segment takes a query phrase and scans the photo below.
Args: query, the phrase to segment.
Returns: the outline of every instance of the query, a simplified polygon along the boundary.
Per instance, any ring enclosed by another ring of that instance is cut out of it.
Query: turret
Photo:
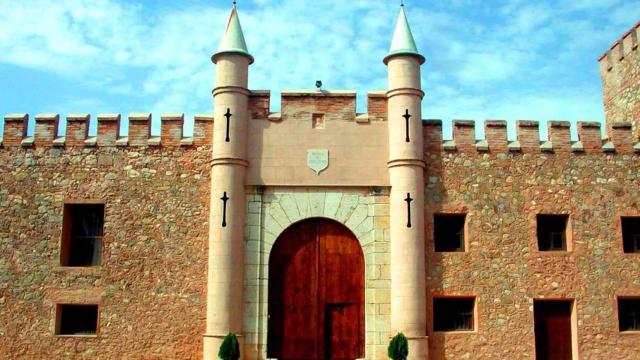
[[[414,359],[425,359],[428,355],[428,343],[426,335],[426,299],[424,225],[424,156],[421,114],[421,102],[424,95],[420,83],[420,67],[426,59],[418,52],[403,6],[401,7],[389,53],[383,60],[388,67],[388,93],[389,158],[388,165],[391,185],[390,200],[390,215],[391,297],[391,333],[403,332],[409,340],[409,358]]]
[[[235,4],[233,5],[219,49],[212,57],[212,61],[216,66],[216,77],[213,91],[214,115],[213,147],[210,204],[207,313],[206,333],[204,337],[204,360],[217,359],[218,350],[225,336],[230,332],[237,333],[243,353],[244,338],[242,333],[243,275],[244,253],[245,192],[245,177],[247,165],[248,88],[248,67],[254,60],[248,51]]]

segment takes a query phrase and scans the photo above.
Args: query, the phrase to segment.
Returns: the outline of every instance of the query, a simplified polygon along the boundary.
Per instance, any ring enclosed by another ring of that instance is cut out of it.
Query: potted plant
[[[223,360],[236,360],[240,359],[240,352],[239,345],[236,334],[230,332],[224,339],[221,345],[218,353],[218,357]]]
[[[406,338],[403,333],[399,333],[393,337],[390,342],[388,348],[388,357],[393,360],[406,360],[408,355],[408,342]]]

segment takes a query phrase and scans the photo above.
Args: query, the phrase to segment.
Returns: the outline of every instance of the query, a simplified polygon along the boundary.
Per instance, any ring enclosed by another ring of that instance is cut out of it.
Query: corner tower
[[[230,332],[237,333],[242,350],[244,342],[242,333],[243,275],[245,204],[245,176],[248,163],[247,159],[248,85],[248,68],[254,59],[248,52],[235,4],[233,5],[219,49],[212,57],[212,61],[216,66],[215,86],[212,92],[214,108],[214,125],[210,203],[207,300],[207,309],[206,332],[204,336],[204,360],[217,360],[218,349],[224,337]]]
[[[405,14],[404,6],[401,6],[389,53],[383,60],[388,68],[388,90],[386,94],[388,100],[389,152],[388,165],[391,185],[390,200],[390,217],[391,307],[391,332],[404,332],[409,341],[409,355],[411,359],[426,359],[428,355],[428,345],[426,329],[426,300],[424,222],[424,170],[425,166],[422,129],[421,104],[424,94],[421,88],[420,68],[425,59],[418,51]]]

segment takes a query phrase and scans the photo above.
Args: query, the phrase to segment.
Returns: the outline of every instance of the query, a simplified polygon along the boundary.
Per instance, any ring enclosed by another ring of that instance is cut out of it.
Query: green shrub
[[[408,355],[408,342],[406,337],[402,333],[398,333],[397,335],[392,338],[389,344],[388,349],[388,358],[395,360],[406,360]]]
[[[221,345],[218,353],[218,357],[223,360],[238,360],[240,357],[240,353],[239,344],[237,338],[235,334],[230,332],[224,339]]]

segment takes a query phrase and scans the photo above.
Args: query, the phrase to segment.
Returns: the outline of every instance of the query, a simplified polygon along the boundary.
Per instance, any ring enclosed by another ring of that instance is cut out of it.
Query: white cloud
[[[621,35],[620,24],[640,15],[638,1],[606,0],[583,2],[546,2],[510,1],[502,6],[465,0],[457,0],[452,8],[446,1],[409,4],[408,15],[419,47],[428,59],[424,68],[425,108],[430,117],[551,117],[556,113],[570,117],[601,117],[598,78],[591,79],[586,91],[577,91],[587,80],[581,79],[566,85],[570,95],[550,88],[558,81],[573,81],[576,59],[595,63],[594,44],[609,43]],[[189,114],[210,110],[214,70],[209,58],[218,45],[229,9],[200,3],[169,7],[150,8],[120,0],[80,1],[20,1],[0,0],[0,62],[59,74],[95,91],[96,97],[125,96],[132,111],[179,111]],[[381,61],[387,50],[397,13],[397,4],[385,1],[354,0],[347,3],[341,0],[310,1],[288,0],[278,1],[254,0],[254,9],[240,9],[240,16],[250,50],[257,60],[251,68],[250,88],[272,89],[274,94],[285,88],[310,88],[320,78],[327,88],[355,88],[361,92],[386,88],[386,69]],[[106,98],[89,102],[83,94],[78,96],[86,105],[106,106]],[[613,17],[603,22],[600,16],[605,9]],[[272,101],[272,109],[280,107]],[[93,108],[84,111],[101,111]]]

